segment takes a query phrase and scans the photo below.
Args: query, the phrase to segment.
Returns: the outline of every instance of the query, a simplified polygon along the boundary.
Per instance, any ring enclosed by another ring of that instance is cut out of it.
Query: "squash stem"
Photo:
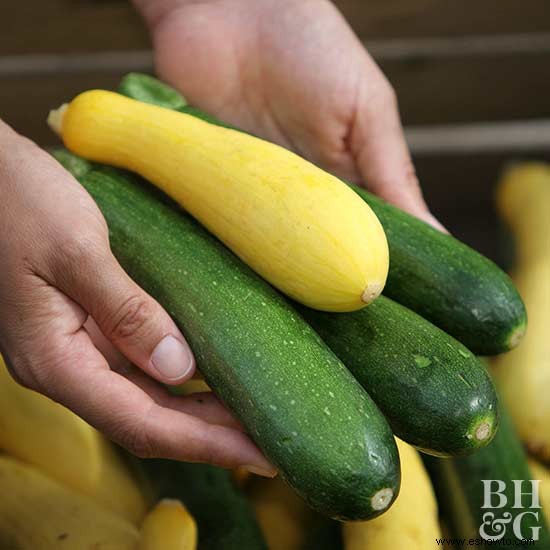
[[[486,420],[479,425],[475,431],[475,439],[480,442],[482,442],[486,440],[491,434],[491,425]]]
[[[394,491],[390,488],[383,488],[375,493],[375,494],[371,499],[371,503],[372,509],[378,511],[385,510],[392,501],[394,495]]]
[[[62,130],[63,119],[66,112],[68,108],[68,104],[64,102],[59,108],[51,110],[48,115],[47,122],[50,128],[59,136],[61,136]]]
[[[516,347],[522,339],[526,332],[526,323],[523,323],[513,331],[511,333],[509,337],[507,342],[509,351],[510,350]]]
[[[367,305],[377,298],[381,294],[384,285],[377,282],[370,282],[366,287],[363,292],[361,296],[361,300]]]

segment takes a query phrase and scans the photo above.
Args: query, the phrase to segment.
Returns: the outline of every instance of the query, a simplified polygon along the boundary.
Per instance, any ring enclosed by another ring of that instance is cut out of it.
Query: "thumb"
[[[133,363],[158,381],[168,384],[179,384],[192,377],[195,371],[195,359],[188,343],[174,322],[160,304],[140,288],[125,272],[107,247],[107,251],[100,250],[96,255],[88,249],[77,255],[79,259],[72,266],[55,275],[56,285],[89,313],[105,337]]]
[[[374,86],[375,92],[359,94],[359,107],[351,138],[351,145],[360,173],[368,188],[382,198],[439,229],[447,232],[430,212],[424,200],[405,139],[400,119],[395,92],[380,73],[378,86]]]

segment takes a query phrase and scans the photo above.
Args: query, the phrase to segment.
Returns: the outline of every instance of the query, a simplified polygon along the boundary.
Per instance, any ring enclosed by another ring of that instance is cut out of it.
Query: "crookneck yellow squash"
[[[244,133],[214,125],[190,115],[143,103],[108,91],[92,90],[79,95],[69,104],[50,114],[49,123],[61,136],[66,146],[80,156],[137,172],[168,194],[221,240],[246,263],[285,294],[310,307],[331,311],[349,311],[360,309],[379,295],[386,281],[389,258],[386,237],[379,221],[368,205],[340,180],[284,148]]]
[[[550,461],[550,341],[549,337],[550,317],[550,165],[539,163],[528,163],[512,166],[505,172],[498,190],[498,204],[500,212],[512,231],[516,246],[516,262],[513,278],[525,302],[529,319],[529,329],[523,343],[511,352],[496,359],[494,373],[499,388],[521,438],[533,454],[545,461]]]

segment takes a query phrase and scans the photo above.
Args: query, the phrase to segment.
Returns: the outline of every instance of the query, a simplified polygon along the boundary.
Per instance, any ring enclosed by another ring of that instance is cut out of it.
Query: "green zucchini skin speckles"
[[[312,507],[329,516],[341,519],[365,519],[384,511],[373,509],[371,499],[380,490],[388,488],[397,496],[400,479],[398,454],[389,426],[371,399],[340,361],[292,308],[287,301],[174,204],[146,183],[121,171],[93,166],[88,172],[79,175],[79,180],[96,201],[109,225],[111,247],[122,266],[135,281],[162,304],[180,327],[195,353],[200,370],[211,387],[246,427],[251,436],[288,482]]]
[[[489,443],[494,435],[498,423],[497,398],[493,384],[483,364],[462,344],[418,315],[388,298],[381,296],[366,308],[353,313],[329,314],[301,307],[300,311],[368,392],[389,421],[395,434],[409,443],[430,454],[445,456],[468,454]]]

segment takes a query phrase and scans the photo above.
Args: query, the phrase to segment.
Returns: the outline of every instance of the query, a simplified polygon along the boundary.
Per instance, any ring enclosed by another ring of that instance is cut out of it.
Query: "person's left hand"
[[[403,134],[394,91],[382,73],[333,4],[327,0],[134,0],[150,27],[155,51],[155,64],[158,75],[181,91],[192,104],[236,126],[289,148],[340,177],[365,185],[378,195],[432,224],[441,227],[428,210],[421,193]]]

